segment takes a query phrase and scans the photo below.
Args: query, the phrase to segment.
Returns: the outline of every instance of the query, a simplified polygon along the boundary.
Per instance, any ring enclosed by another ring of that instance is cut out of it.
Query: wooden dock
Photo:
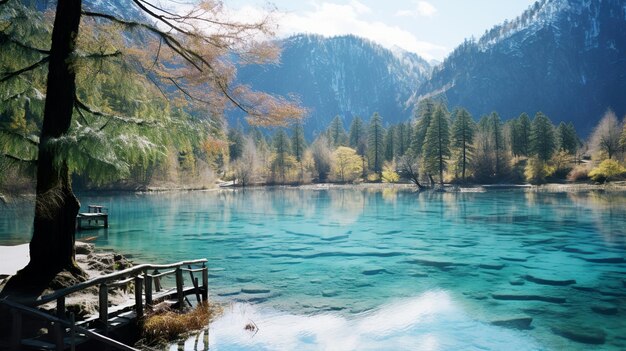
[[[146,310],[160,302],[166,301],[176,308],[183,310],[186,302],[190,305],[187,295],[195,295],[198,303],[208,300],[208,268],[206,259],[184,261],[167,265],[159,265],[143,264],[124,270],[95,278],[41,297],[34,303],[29,306],[6,300],[0,300],[0,308],[9,310],[11,317],[11,338],[8,345],[9,350],[72,350],[85,343],[85,348],[91,350],[96,342],[107,348],[135,351],[136,349],[112,338],[119,330],[136,324],[144,318]],[[66,296],[97,286],[99,293],[98,314],[76,322],[74,313],[68,312],[65,305]],[[122,305],[110,307],[109,290],[133,286],[134,298]],[[40,321],[42,325],[47,326],[47,332],[42,335],[22,335],[25,318]],[[161,284],[161,278],[174,274],[176,286],[170,289],[164,289]],[[42,305],[56,303],[56,309],[52,312],[41,309]],[[184,272],[189,272],[189,281],[185,286]],[[200,273],[201,282],[193,274]]]
[[[81,230],[87,228],[92,227],[92,221],[94,222],[94,226],[99,226],[101,220],[104,228],[108,228],[108,213],[106,208],[100,205],[88,205],[88,212],[80,213],[78,214],[76,219],[77,225],[77,230]],[[87,221],[87,227],[83,226],[85,221]]]

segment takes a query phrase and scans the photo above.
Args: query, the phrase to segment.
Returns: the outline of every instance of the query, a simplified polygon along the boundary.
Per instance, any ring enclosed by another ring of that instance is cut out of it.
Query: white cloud
[[[419,40],[415,35],[399,27],[378,21],[368,21],[362,16],[372,12],[369,8],[358,1],[354,0],[346,4],[341,4],[329,2],[313,2],[314,10],[300,13],[282,13],[278,19],[278,36],[285,36],[300,33],[320,34],[326,36],[333,36],[351,34],[369,39],[389,48],[397,46],[409,51],[414,52],[427,59],[441,57],[447,52],[447,48],[428,42]]]
[[[426,1],[414,1],[415,7],[409,10],[401,10],[396,13],[396,16],[407,17],[432,17],[438,10],[430,3]]]

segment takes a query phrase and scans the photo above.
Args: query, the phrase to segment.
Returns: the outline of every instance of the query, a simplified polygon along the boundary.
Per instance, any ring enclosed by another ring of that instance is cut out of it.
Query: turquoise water
[[[188,341],[187,349],[210,347],[219,350],[350,349],[473,350],[626,350],[626,194],[556,194],[509,191],[478,193],[419,193],[410,191],[333,189],[329,190],[261,189],[241,191],[200,192],[81,198],[83,204],[99,203],[109,208],[111,228],[85,232],[79,235],[96,237],[96,247],[110,248],[132,255],[136,261],[167,262],[204,257],[209,258],[211,297],[230,304],[223,317],[211,325],[209,342]],[[0,244],[27,242],[32,211],[17,206],[3,208],[0,217]],[[531,329],[523,330],[492,325],[492,321],[532,317]],[[259,327],[256,334],[243,329],[252,320]],[[579,341],[604,342],[593,346]],[[512,296],[532,300],[509,300]]]

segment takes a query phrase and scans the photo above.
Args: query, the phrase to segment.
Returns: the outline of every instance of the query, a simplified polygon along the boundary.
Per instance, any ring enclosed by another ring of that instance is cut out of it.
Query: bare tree
[[[620,149],[620,134],[622,130],[621,126],[615,114],[612,110],[608,110],[595,128],[590,138],[590,145],[593,153],[600,153],[602,159],[606,158],[611,159]]]
[[[412,151],[398,158],[398,164],[401,174],[405,177],[411,180],[419,189],[423,189],[425,187],[420,183],[419,174],[419,167],[420,161],[418,157],[412,155]]]

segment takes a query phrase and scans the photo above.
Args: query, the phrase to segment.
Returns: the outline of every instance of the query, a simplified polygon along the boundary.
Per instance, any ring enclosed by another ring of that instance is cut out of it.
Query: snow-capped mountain
[[[516,117],[523,111],[533,114],[537,111],[543,111],[554,121],[572,121],[583,136],[590,131],[607,108],[613,108],[621,117],[626,111],[626,6],[624,0],[540,0],[516,19],[493,28],[476,41],[467,41],[461,45],[440,65],[434,68],[431,78],[420,86],[418,93],[420,97],[444,95],[451,107],[458,105],[466,107],[477,117],[495,110],[505,118]]]
[[[375,112],[379,112],[386,122],[397,122],[406,120],[411,114],[412,106],[406,104],[409,97],[413,95],[418,85],[426,78],[430,70],[429,64],[417,55],[398,48],[389,50],[368,40],[352,36],[343,36],[328,38],[315,35],[297,35],[281,41],[282,52],[280,64],[274,65],[244,67],[239,70],[238,77],[240,81],[250,84],[256,89],[280,95],[295,93],[310,112],[305,124],[306,135],[310,137],[324,130],[336,115],[343,116],[346,130],[353,116],[360,116],[366,120]]]

